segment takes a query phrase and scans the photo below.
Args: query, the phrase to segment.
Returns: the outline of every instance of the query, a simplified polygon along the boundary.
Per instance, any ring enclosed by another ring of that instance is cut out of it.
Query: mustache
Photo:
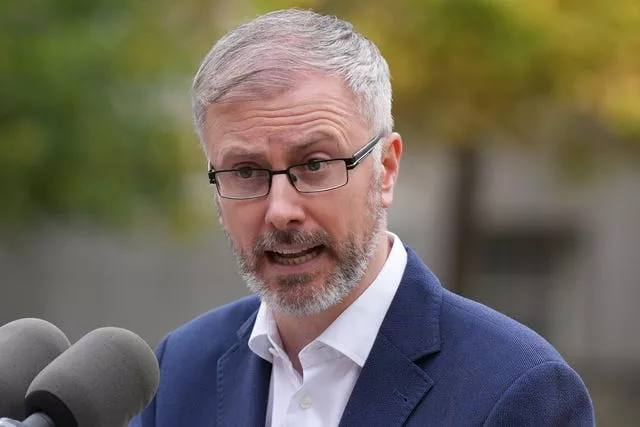
[[[291,229],[292,230],[274,230],[267,232],[256,239],[255,245],[252,253],[256,256],[264,254],[264,252],[272,250],[275,246],[283,244],[290,245],[313,246],[324,246],[330,250],[333,245],[333,240],[327,231],[319,230],[307,231]]]

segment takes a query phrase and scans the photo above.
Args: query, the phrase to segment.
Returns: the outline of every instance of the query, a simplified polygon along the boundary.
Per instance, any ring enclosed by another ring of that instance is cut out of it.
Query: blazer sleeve
[[[511,384],[494,406],[484,424],[485,427],[510,426],[534,426],[538,427],[555,426],[590,427],[595,425],[593,406],[585,385],[579,376],[565,363],[557,361],[550,361],[538,365],[526,372]]]
[[[130,422],[129,427],[156,427],[156,402],[157,396],[155,396],[151,403],[143,410],[143,412],[136,417]],[[164,353],[168,339],[167,335],[161,342],[158,346],[156,350],[156,356],[160,365],[161,365]]]

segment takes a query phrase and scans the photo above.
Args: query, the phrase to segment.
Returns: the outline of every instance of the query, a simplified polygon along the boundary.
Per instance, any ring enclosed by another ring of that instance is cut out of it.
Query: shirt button
[[[308,409],[312,407],[312,398],[308,395],[303,395],[300,400],[299,405],[302,409]]]
[[[279,355],[278,351],[277,349],[273,347],[269,347],[269,351],[273,356],[278,357]]]

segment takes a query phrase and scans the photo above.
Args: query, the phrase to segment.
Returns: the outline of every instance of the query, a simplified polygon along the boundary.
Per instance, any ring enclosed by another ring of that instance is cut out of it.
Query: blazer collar
[[[414,362],[422,357],[439,351],[441,347],[439,316],[442,299],[442,289],[437,279],[427,268],[417,254],[407,247],[407,264],[401,283],[384,320],[371,352],[355,386],[342,417],[340,426],[367,425],[373,426],[382,425],[391,427],[402,426],[409,415],[435,382]]]
[[[393,300],[381,327],[381,334],[385,335],[403,353],[413,361],[425,355],[439,351],[441,347],[440,324],[440,316],[443,294],[443,290],[439,281],[436,277],[424,264],[418,255],[411,248],[407,247],[407,265],[397,292]]]
[[[269,388],[272,364],[258,356],[249,349],[248,342],[252,326],[255,321],[257,309],[238,330],[238,341],[218,360],[217,369],[217,388],[218,396],[217,419],[216,425],[223,426],[239,425],[244,426],[254,426],[265,425],[265,418],[269,395]]]

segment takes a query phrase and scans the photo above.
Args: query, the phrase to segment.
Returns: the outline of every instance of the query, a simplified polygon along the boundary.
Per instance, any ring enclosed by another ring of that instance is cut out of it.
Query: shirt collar
[[[383,320],[399,286],[407,261],[407,253],[399,237],[390,232],[386,232],[393,241],[391,251],[378,275],[374,281],[316,340],[342,353],[362,368],[373,346]],[[272,312],[265,304],[261,302],[249,342],[249,347],[255,354],[268,361],[273,362],[273,357],[269,348],[274,347],[282,351],[280,338]]]
[[[276,347],[281,350],[281,342],[279,334],[272,311],[265,304],[261,302],[251,334],[248,343],[250,349],[258,356],[270,362],[273,362],[273,355],[270,349]]]

